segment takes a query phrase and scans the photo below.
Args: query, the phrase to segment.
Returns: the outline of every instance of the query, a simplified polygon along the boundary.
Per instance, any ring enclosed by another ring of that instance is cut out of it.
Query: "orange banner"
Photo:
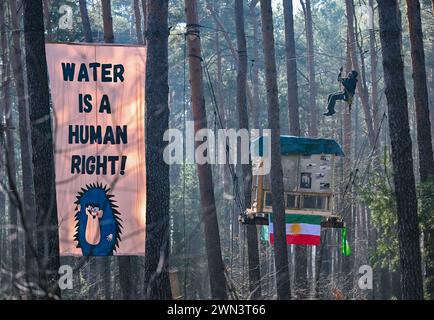
[[[146,209],[145,123],[145,102],[146,48],[137,46],[102,45],[49,43],[46,47],[47,59],[53,108],[55,149],[55,166],[60,248],[60,256],[72,256],[145,255]]]

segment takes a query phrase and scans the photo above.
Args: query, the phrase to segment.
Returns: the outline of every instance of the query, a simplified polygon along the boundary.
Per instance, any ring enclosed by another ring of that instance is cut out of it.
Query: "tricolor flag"
[[[314,246],[315,245],[320,245],[321,220],[321,216],[310,215],[292,214],[285,214],[286,232],[286,238],[287,244],[306,245]],[[269,223],[270,243],[273,244],[274,242],[274,215],[270,214]]]

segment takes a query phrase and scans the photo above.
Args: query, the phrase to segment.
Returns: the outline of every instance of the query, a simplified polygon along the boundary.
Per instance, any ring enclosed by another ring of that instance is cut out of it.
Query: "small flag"
[[[261,227],[260,240],[263,242],[269,242],[269,229],[268,225],[262,225]]]
[[[320,244],[321,225],[321,216],[310,215],[292,214],[285,214],[286,234],[286,240],[287,244],[309,245],[312,246]],[[274,227],[273,223],[274,219],[274,215],[270,214],[269,230],[270,236],[270,243],[273,244],[274,242]]]
[[[350,256],[351,251],[348,240],[347,239],[347,232],[346,228],[342,228],[341,231],[341,245],[342,255],[347,257]]]

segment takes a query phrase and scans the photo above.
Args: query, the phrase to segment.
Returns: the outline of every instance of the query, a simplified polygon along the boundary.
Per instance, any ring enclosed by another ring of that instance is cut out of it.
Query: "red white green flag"
[[[314,246],[315,245],[320,245],[321,221],[321,216],[310,215],[292,214],[285,214],[286,232],[286,240],[287,244],[306,245]],[[269,226],[270,244],[274,244],[274,215],[270,213],[269,218]]]

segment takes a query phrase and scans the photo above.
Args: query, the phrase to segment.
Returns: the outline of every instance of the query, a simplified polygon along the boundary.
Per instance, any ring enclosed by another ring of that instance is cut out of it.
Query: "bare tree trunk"
[[[204,225],[206,248],[211,289],[211,294],[214,299],[226,299],[227,295],[226,282],[221,252],[220,240],[215,203],[211,169],[210,164],[197,164],[197,170],[199,178],[200,197],[202,209],[202,218]],[[199,35],[197,5],[196,0],[185,0],[185,9],[187,20],[187,40],[189,60],[189,69],[191,89],[191,96],[193,111],[195,133],[202,129],[207,127],[207,122],[203,92],[201,45]],[[195,144],[197,148],[201,143],[197,140]]]
[[[386,300],[390,299],[391,295],[392,288],[390,287],[392,286],[389,268],[382,267],[379,271],[380,271],[380,282],[379,289],[380,287],[379,298],[382,300]]]
[[[167,144],[163,139],[164,132],[169,128],[168,85],[168,0],[148,1],[147,26],[147,39],[146,92],[146,137],[147,151],[146,155],[147,175],[147,206],[146,211],[147,219],[147,227],[146,248],[147,256],[145,260],[144,291],[145,299],[172,299],[168,270],[168,259],[170,250],[169,217],[170,194],[169,167],[163,160],[163,151]]]
[[[97,260],[96,262],[97,257],[93,256],[91,256],[88,261],[87,276],[87,280],[89,289],[88,294],[88,299],[91,300],[97,300],[98,296],[99,288],[99,280],[97,276]]]
[[[300,136],[299,107],[297,73],[297,67],[296,54],[294,30],[293,7],[292,0],[283,0],[283,4],[285,25],[285,49],[286,57],[287,79],[287,99],[289,114],[289,123],[291,135]]]
[[[11,255],[11,280],[13,291],[16,295],[16,287],[14,281],[15,275],[19,272],[18,231],[18,218],[17,205],[16,201],[20,201],[15,196],[17,193],[17,171],[15,157],[15,140],[14,135],[15,123],[13,115],[11,96],[10,83],[11,72],[10,71],[10,59],[8,49],[8,43],[7,34],[5,29],[6,25],[6,12],[4,3],[0,3],[0,28],[1,42],[0,51],[2,64],[1,67],[1,99],[4,109],[4,116],[2,113],[0,116],[5,118],[5,126],[6,144],[3,151],[6,158],[5,164],[6,174],[8,182],[7,186],[8,206],[8,212],[10,229],[10,240],[9,240]]]
[[[134,281],[137,275],[137,269],[133,267],[131,261],[131,257],[127,256],[120,256],[115,260],[117,260],[119,272],[119,281],[121,290],[122,298],[126,300],[133,299],[134,297],[135,288],[138,284]],[[114,43],[113,23],[112,19],[111,8],[111,0],[101,0],[102,6],[103,21],[104,33],[104,41],[107,43]]]
[[[136,34],[137,38],[137,42],[138,44],[142,44],[144,43],[142,31],[141,25],[142,26],[141,18],[140,5],[139,0],[133,0],[134,11],[135,21]]]
[[[369,31],[370,60],[371,74],[371,83],[372,107],[374,127],[374,132],[379,132],[379,125],[381,116],[379,111],[379,107],[378,82],[378,73],[377,69],[378,61],[376,40],[375,29],[375,22],[373,18],[372,24],[373,23],[372,27]],[[375,12],[374,5],[374,0],[369,0],[369,5],[372,10],[373,16]]]
[[[353,134],[352,133],[352,127],[351,114],[346,107],[344,112],[343,110],[343,138],[342,136],[343,143],[343,147],[345,155],[344,161],[343,174],[344,181],[346,181],[349,176],[351,168],[351,158],[352,142],[351,144]],[[352,68],[351,53],[349,33],[351,31],[347,27],[347,45],[346,68],[346,72],[350,72]]]
[[[147,20],[147,0],[141,0],[142,9],[143,13],[143,33],[144,45],[146,45],[146,38]]]
[[[222,258],[219,231],[215,203],[212,173],[210,163],[205,164],[197,164],[197,169],[199,180],[200,197],[202,210],[202,218],[204,225],[204,229],[211,291],[212,299],[227,299],[227,289]],[[196,0],[185,0],[185,9],[187,20],[187,39],[189,62],[189,72],[190,78],[192,103],[194,122],[194,129],[195,133],[204,128],[207,128],[207,122],[204,97],[202,71],[201,60],[202,62],[201,51],[200,30],[198,26],[198,19],[197,4]],[[196,148],[202,143],[196,140],[195,144]]]
[[[389,113],[389,124],[392,152],[392,160],[394,171],[394,180],[398,220],[398,234],[400,253],[401,281],[403,299],[423,299],[423,288],[421,268],[420,242],[419,240],[420,232],[418,224],[417,205],[414,174],[413,172],[412,145],[410,134],[408,115],[407,91],[405,86],[404,69],[401,45],[402,41],[401,20],[398,0],[377,0],[380,19],[380,34],[382,49],[385,89]]]
[[[50,294],[60,295],[57,282],[59,265],[59,247],[57,213],[53,144],[52,120],[50,110],[49,88],[45,49],[43,11],[42,0],[23,2],[24,14],[25,56],[27,75],[31,142],[32,146],[33,176],[36,204],[36,212],[37,242],[39,260],[41,264],[39,272],[40,286]]]
[[[279,300],[291,299],[290,286],[286,237],[285,210],[284,197],[283,176],[281,160],[280,130],[278,88],[277,85],[277,75],[275,55],[275,49],[273,29],[273,16],[271,4],[271,0],[260,0],[262,25],[262,32],[265,67],[265,77],[267,92],[268,116],[268,121],[271,132],[271,189],[273,200],[274,232],[275,239],[274,245],[276,272],[277,294]]]
[[[431,76],[430,86],[431,90],[430,89],[431,97],[431,103],[430,107],[431,107],[430,111],[431,129],[431,136],[434,137],[434,63],[432,63],[430,72]],[[434,58],[434,36],[433,37],[432,35],[431,46],[431,56],[433,60]],[[432,34],[434,35],[434,30],[433,30]],[[434,13],[433,11],[433,15],[434,17]],[[434,10],[434,5],[433,8]]]
[[[227,120],[226,112],[225,107],[225,103],[224,86],[223,82],[222,61],[222,53],[220,45],[220,41],[219,32],[216,32],[215,47],[217,59],[216,61],[217,69],[217,96],[220,114],[220,118],[222,119],[223,126],[226,126]]]
[[[351,114],[347,108],[343,108],[343,131],[342,138],[345,157],[343,160],[343,168],[342,177],[344,182],[349,179],[351,172],[351,156],[352,146],[351,142],[352,138],[352,125]],[[353,255],[349,257],[342,257],[342,268],[344,288],[345,294],[349,295],[352,291],[353,277],[354,276],[353,269],[354,262]],[[350,243],[350,247],[353,247],[354,240],[353,233],[354,227],[352,218],[352,205],[345,203],[345,198],[342,193],[341,204],[339,209],[343,211],[343,216],[346,223],[348,242]],[[352,56],[351,33],[355,31],[351,27],[351,17],[349,20],[347,15],[347,45],[346,68],[346,72],[350,72],[353,68],[352,63]],[[352,186],[343,186],[348,190],[342,190],[350,195],[345,197],[349,203],[351,198]],[[356,127],[356,132],[358,132]]]
[[[400,275],[401,271],[399,266],[396,271],[389,270],[389,273],[391,285],[391,295],[395,297],[395,298],[399,300],[403,299],[402,293],[402,289]]]
[[[0,227],[1,225],[0,232],[0,261],[6,261],[5,254],[6,256],[6,247],[5,249],[6,240],[4,239],[5,229],[3,226],[7,223],[5,223],[6,199],[5,194],[3,190],[6,183],[5,179],[6,175],[4,163],[5,163],[4,154],[2,151],[0,154]],[[3,119],[0,119],[0,150],[4,151],[4,126]],[[0,273],[0,287],[4,289],[4,275]],[[0,104],[0,115],[3,115],[3,106],[4,105]]]
[[[325,228],[321,231],[322,242],[321,240],[321,245],[316,247],[316,261],[315,265],[316,269],[315,282],[315,299],[320,300],[325,299],[325,294],[323,284],[327,281],[327,277],[329,273],[328,269],[323,260],[327,260],[327,254],[331,253],[326,249],[326,245],[328,242],[328,238],[329,238],[328,234],[330,231]]]
[[[129,256],[122,256],[124,257],[119,257],[118,261],[119,267],[119,282],[123,301],[124,300],[131,300],[136,298],[134,289],[137,285],[136,279],[136,270],[134,270],[136,266],[133,265],[132,260],[133,257]],[[153,236],[152,234],[148,236]]]
[[[419,154],[419,170],[421,182],[426,183],[434,178],[434,162],[432,142],[429,103],[429,98],[427,84],[427,76],[425,64],[425,59],[422,28],[420,0],[407,0],[407,11],[409,26],[413,72],[414,97],[417,128],[417,138]],[[432,214],[429,212],[425,212],[422,226],[424,233],[426,291],[430,299],[434,299],[434,227],[431,220],[426,216]],[[432,191],[424,190],[422,201],[426,203],[431,201],[431,197]],[[426,206],[422,205],[423,209]]]
[[[33,192],[32,169],[29,133],[29,114],[25,99],[25,89],[22,56],[22,52],[20,40],[18,12],[17,9],[16,0],[9,0],[11,15],[11,23],[13,31],[12,36],[12,44],[11,59],[14,78],[17,97],[19,124],[20,147],[21,153],[22,182],[23,194],[23,205],[22,220],[24,225],[25,237],[25,254],[26,274],[30,276],[29,280],[33,279],[32,274],[34,274],[37,266],[34,255],[31,248],[34,242],[34,235],[33,233],[35,221],[35,201]]]
[[[103,282],[102,285],[103,297],[106,301],[111,299],[111,280],[110,276],[111,272],[111,258],[113,257],[97,257],[97,262],[100,276]]]
[[[417,135],[419,154],[419,164],[421,181],[424,182],[434,175],[434,163],[432,143],[431,133],[430,129],[431,125],[430,121],[429,102],[427,83],[427,76],[425,64],[425,59],[422,28],[421,13],[420,4],[419,0],[407,1],[407,10],[409,25],[413,73],[414,95],[416,119],[417,123]]]
[[[318,119],[316,101],[316,97],[317,91],[315,70],[314,53],[314,45],[313,24],[311,6],[311,0],[307,0],[304,2],[300,0],[304,14],[307,46],[307,66],[309,86],[309,107],[310,113],[308,125],[308,132],[311,137],[316,137],[318,134]],[[307,274],[307,246],[299,245],[295,245],[294,248],[295,259],[297,262],[294,269],[294,286],[297,299],[306,299],[308,291]]]
[[[2,241],[0,245],[1,261],[7,261],[7,233],[5,229],[7,228],[3,227],[1,231],[2,238],[1,239]],[[10,285],[9,277],[3,273],[1,274],[0,275],[0,283],[1,287],[6,289],[5,291],[7,290],[9,285]],[[3,205],[2,226],[4,226],[7,224],[7,220],[5,212],[6,212],[6,208]],[[2,132],[0,135],[0,147],[4,148],[5,141],[4,140],[4,135]],[[1,173],[5,173],[5,169],[3,165],[1,169]],[[5,181],[0,181],[4,184],[6,183],[6,179],[2,179]],[[4,195],[2,199],[6,200]],[[4,205],[7,203],[3,202]],[[4,162],[1,164],[4,165]]]
[[[314,58],[314,45],[313,24],[311,6],[311,0],[300,0],[304,12],[305,20],[306,37],[307,45],[307,66],[308,70],[309,92],[309,106],[310,114],[308,126],[309,130],[309,135],[315,138],[318,134],[318,119],[316,101],[317,88],[316,83],[315,65]]]
[[[294,270],[294,284],[295,298],[299,300],[303,300],[307,298],[309,292],[308,288],[307,271],[308,266],[307,257],[307,246],[301,245],[295,245],[294,250],[296,264]]]
[[[364,75],[360,71],[359,60],[358,62],[356,51],[356,45],[357,43],[355,35],[354,20],[354,15],[355,13],[353,0],[345,0],[346,8],[347,24],[348,22],[349,42],[351,55],[352,65],[353,69],[359,73],[361,80],[357,86],[358,93],[362,104],[363,112],[364,110],[365,121],[368,133],[368,137],[370,142],[370,145],[373,149],[375,145],[375,135],[372,116],[369,104],[369,97],[367,89],[364,82]]]
[[[43,0],[43,6],[45,26],[47,31],[47,41],[52,41],[53,39],[52,26],[50,14],[50,0]]]
[[[109,43],[113,43],[114,41],[113,20],[111,10],[111,0],[101,0],[102,10],[103,25],[104,33],[104,42]]]
[[[5,164],[6,160],[4,152],[5,148],[5,133],[6,127],[4,123],[3,117],[4,111],[4,107],[3,103],[0,103],[0,151],[1,149],[0,158],[0,227],[0,261],[4,261],[6,264],[6,256],[7,252],[6,247],[6,228],[4,227],[7,223],[6,210],[6,168]],[[0,288],[6,288],[5,279],[6,278],[4,274],[0,273]],[[3,100],[3,88],[1,87],[2,83],[0,78],[0,100]],[[4,16],[3,15],[0,11],[0,16]]]
[[[89,18],[87,7],[87,1],[85,0],[79,0],[79,5],[82,22],[84,37],[85,42],[92,43],[93,41],[92,33]]]
[[[239,124],[239,129],[244,129],[249,130],[249,123],[247,107],[246,89],[247,81],[247,52],[246,39],[244,27],[244,13],[243,0],[235,0],[235,19],[237,39],[238,49],[238,55],[239,65],[237,75],[237,104]],[[256,225],[247,225],[247,240],[248,254],[249,276],[249,283],[250,295],[252,299],[256,299],[261,296],[259,255],[258,246],[257,229]],[[249,164],[242,164],[244,199],[246,208],[250,208],[251,204],[252,170],[252,166],[249,155]]]
[[[251,70],[252,74],[252,84],[253,94],[252,117],[253,121],[254,129],[260,129],[260,124],[259,120],[260,116],[260,112],[259,81],[259,70],[258,66],[259,60],[259,52],[258,45],[259,41],[258,28],[258,23],[256,11],[256,6],[259,0],[252,0],[249,6],[250,12],[250,17],[251,23],[253,30],[253,37],[252,52],[253,58]]]

